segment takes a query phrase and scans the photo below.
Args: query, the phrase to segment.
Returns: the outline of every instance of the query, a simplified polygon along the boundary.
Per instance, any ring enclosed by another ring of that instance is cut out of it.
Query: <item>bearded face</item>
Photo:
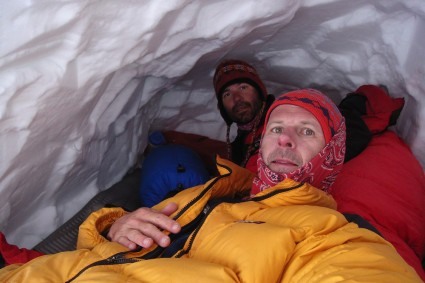
[[[249,84],[244,82],[243,82],[230,85],[223,90],[222,97],[222,102],[227,114],[232,120],[234,122],[238,124],[245,124],[251,122],[259,112],[262,105],[262,101],[260,100],[258,92],[256,88]]]

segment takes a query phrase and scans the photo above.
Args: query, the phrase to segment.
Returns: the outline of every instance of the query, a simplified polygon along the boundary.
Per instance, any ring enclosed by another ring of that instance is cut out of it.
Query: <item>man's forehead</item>
[[[314,117],[312,113],[304,108],[297,105],[287,104],[280,104],[282,105],[278,105],[270,114],[270,118],[273,115],[281,115],[286,113],[287,112],[293,113],[292,112],[308,113],[312,115]]]
[[[286,120],[290,119],[294,119],[302,116],[303,118],[300,122],[306,123],[307,122],[314,122],[318,124],[319,124],[319,122],[315,116],[309,111],[300,106],[288,104],[284,104],[276,107],[270,114],[269,120],[268,123],[275,122],[283,122]],[[298,114],[295,117],[294,114]]]

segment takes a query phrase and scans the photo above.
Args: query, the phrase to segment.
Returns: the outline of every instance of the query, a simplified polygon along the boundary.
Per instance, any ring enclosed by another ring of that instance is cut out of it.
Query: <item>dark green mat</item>
[[[138,191],[140,182],[140,170],[138,169],[127,175],[119,182],[108,189],[99,193],[95,196],[75,215],[56,230],[45,239],[34,247],[33,249],[46,254],[50,254],[65,251],[74,250],[76,247],[78,233],[78,229],[81,223],[87,218],[89,214],[105,206],[113,206],[122,207],[130,212],[140,207],[139,195]]]

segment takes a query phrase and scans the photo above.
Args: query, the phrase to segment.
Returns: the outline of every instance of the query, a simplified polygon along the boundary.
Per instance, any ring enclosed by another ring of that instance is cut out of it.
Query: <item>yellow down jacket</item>
[[[406,264],[389,243],[376,234],[353,223],[348,223],[344,216],[335,210],[336,205],[332,197],[309,185],[287,180],[259,194],[251,200],[242,202],[220,202],[216,205],[211,204],[213,200],[240,194],[250,189],[253,176],[248,171],[222,159],[218,159],[219,176],[200,186],[185,190],[174,197],[159,204],[158,209],[172,201],[179,204],[179,210],[172,215],[182,226],[182,232],[190,225],[194,227],[180,246],[167,257],[161,257],[167,252],[156,246],[146,250],[130,251],[116,243],[110,242],[100,234],[126,212],[118,208],[104,208],[92,214],[80,227],[77,250],[39,257],[23,265],[12,265],[0,270],[0,282],[213,282],[404,282],[421,282],[414,270]]]

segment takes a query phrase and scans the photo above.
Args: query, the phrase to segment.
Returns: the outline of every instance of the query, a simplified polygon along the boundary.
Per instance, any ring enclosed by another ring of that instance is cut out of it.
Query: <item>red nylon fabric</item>
[[[394,98],[390,97],[386,91],[381,87],[374,85],[363,85],[357,89],[355,93],[365,96],[367,98],[366,107],[366,114],[362,116],[363,121],[365,122],[369,129],[373,133],[378,133],[383,131],[390,125],[390,119],[392,115],[395,111],[401,111],[404,105],[404,98]]]
[[[37,257],[44,255],[44,254],[34,250],[31,250],[23,248],[19,248],[18,246],[14,245],[8,243],[3,233],[0,232],[0,253],[4,260],[6,265],[8,265],[18,263],[25,263]]]

